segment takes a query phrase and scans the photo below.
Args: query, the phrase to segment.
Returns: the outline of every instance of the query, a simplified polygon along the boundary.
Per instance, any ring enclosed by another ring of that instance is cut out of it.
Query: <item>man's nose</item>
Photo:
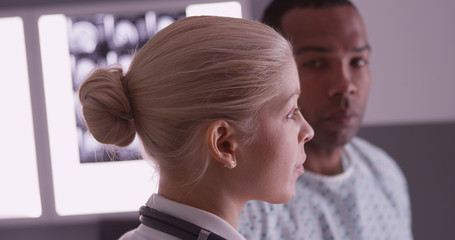
[[[329,92],[329,96],[332,97],[338,95],[347,96],[345,95],[350,95],[356,93],[357,89],[357,87],[354,82],[350,66],[347,64],[340,63],[340,64],[336,66],[333,70],[333,74],[332,74],[330,83]]]

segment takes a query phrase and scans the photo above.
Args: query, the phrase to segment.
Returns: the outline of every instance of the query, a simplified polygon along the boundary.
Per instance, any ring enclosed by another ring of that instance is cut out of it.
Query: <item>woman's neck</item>
[[[216,183],[218,181],[209,181],[202,179],[199,183],[194,186],[183,188],[175,188],[170,186],[176,186],[168,181],[160,181],[158,194],[170,200],[203,210],[211,213],[223,219],[233,227],[238,230],[238,218],[240,215],[242,210],[246,203],[246,201],[242,201],[236,200],[235,196],[227,189]]]

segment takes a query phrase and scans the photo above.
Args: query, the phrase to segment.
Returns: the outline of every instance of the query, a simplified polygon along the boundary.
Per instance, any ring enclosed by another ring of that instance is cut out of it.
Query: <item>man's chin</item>
[[[317,133],[315,129],[315,135],[313,139],[308,142],[308,147],[311,148],[315,148],[313,147],[319,148],[334,149],[342,147],[351,141],[356,134],[358,129],[358,127],[356,130],[352,129],[349,131],[321,132],[323,131],[318,132]]]

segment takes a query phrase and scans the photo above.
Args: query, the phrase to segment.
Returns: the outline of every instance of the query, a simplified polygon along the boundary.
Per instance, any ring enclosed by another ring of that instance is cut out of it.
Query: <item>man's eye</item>
[[[310,60],[305,62],[303,65],[308,68],[319,68],[323,67],[325,63],[324,62],[322,59],[313,59],[315,60]]]
[[[367,65],[368,64],[368,60],[367,60],[363,58],[355,58],[351,60],[351,66],[356,67],[362,67]]]
[[[288,119],[293,119],[297,116],[296,115],[300,114],[300,109],[297,107],[293,109],[292,112],[291,112],[285,117]]]

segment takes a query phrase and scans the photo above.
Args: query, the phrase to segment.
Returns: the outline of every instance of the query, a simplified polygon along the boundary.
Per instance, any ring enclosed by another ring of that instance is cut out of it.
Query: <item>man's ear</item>
[[[226,167],[230,169],[234,168],[236,166],[237,162],[235,158],[235,152],[237,145],[236,137],[234,128],[227,122],[223,120],[218,120],[212,123],[211,123],[206,133],[206,142],[210,153],[213,158],[217,161],[221,163]]]

